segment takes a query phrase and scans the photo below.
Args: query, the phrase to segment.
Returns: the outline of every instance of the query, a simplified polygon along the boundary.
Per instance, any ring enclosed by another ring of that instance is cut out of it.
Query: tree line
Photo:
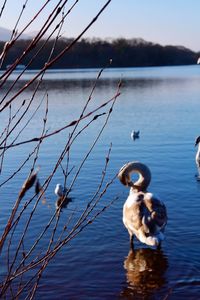
[[[145,41],[142,39],[125,39],[121,38],[119,39],[111,40],[89,39],[83,39],[78,42],[59,60],[54,64],[53,68],[99,68],[105,66],[112,58],[112,67],[131,67],[154,66],[160,66],[183,65],[196,64],[199,55],[200,54],[191,50],[181,46],[165,46]],[[55,57],[66,45],[71,43],[72,39],[59,39],[54,48],[54,41],[52,40],[48,41],[39,54],[32,62],[29,67],[29,69],[37,69],[42,68],[47,61],[53,47],[53,57]],[[2,68],[6,68],[6,66],[12,64],[23,52],[28,46],[30,42],[29,40],[20,40],[15,42],[15,43],[9,50],[4,61]],[[36,47],[31,50],[21,63],[22,64],[27,65],[41,47],[45,41],[41,40]],[[0,42],[0,51],[2,51],[4,46],[4,42]]]

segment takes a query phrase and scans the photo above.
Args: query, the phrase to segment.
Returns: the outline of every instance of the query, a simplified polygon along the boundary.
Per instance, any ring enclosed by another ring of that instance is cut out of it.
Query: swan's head
[[[148,167],[145,165],[139,162],[130,162],[126,164],[119,170],[118,177],[122,184],[128,187],[132,187],[134,190],[146,192],[146,190],[151,180],[151,173]],[[131,174],[133,173],[137,173],[139,176],[138,180],[135,182],[134,183],[131,179]]]
[[[195,141],[195,146],[197,146],[199,144],[200,140],[200,136],[198,136]]]

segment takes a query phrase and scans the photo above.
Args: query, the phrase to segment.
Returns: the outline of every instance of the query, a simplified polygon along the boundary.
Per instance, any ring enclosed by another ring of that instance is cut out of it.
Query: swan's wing
[[[150,231],[155,230],[154,226],[155,227],[161,229],[163,229],[165,226],[167,222],[167,211],[165,206],[164,203],[151,194],[150,195],[146,194],[148,195],[144,198],[144,205],[146,209],[146,215],[143,222],[149,227],[150,227]]]
[[[167,222],[167,214],[165,205],[151,194],[147,193],[140,192],[129,196],[127,200],[124,205],[123,214],[123,220],[124,224],[129,231],[133,233],[137,236],[139,240],[146,243],[144,240],[149,237],[156,236],[162,231],[162,233]],[[143,237],[142,239],[140,235],[142,233]]]

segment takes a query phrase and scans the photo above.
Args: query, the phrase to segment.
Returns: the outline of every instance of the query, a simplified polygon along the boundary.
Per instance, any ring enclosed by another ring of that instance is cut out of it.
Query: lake
[[[129,235],[122,222],[122,208],[129,191],[116,179],[94,209],[92,217],[106,206],[110,206],[79,234],[65,245],[50,262],[39,284],[36,299],[50,300],[61,299],[154,299],[198,299],[200,292],[200,235],[199,225],[200,203],[200,183],[196,179],[195,154],[197,150],[194,146],[196,136],[200,135],[200,67],[193,66],[115,69],[105,70],[98,82],[87,111],[91,111],[115,95],[119,80],[122,80],[121,94],[117,99],[107,125],[81,170],[70,194],[72,201],[61,211],[57,239],[62,233],[62,228],[73,214],[71,226],[76,222],[97,189],[101,180],[106,158],[111,142],[112,147],[105,179],[101,191],[127,161],[137,160],[145,163],[151,170],[152,180],[148,190],[159,196],[166,205],[169,218],[165,233],[166,237],[160,251],[145,246],[137,241],[134,254],[129,251]],[[26,126],[16,142],[23,141],[35,137],[41,136],[46,107],[46,101],[48,92],[48,115],[46,127],[48,134],[78,118],[94,84],[98,70],[89,70],[54,70],[47,72],[26,117],[9,138],[7,144],[11,143],[21,129]],[[34,156],[25,164],[22,170],[6,183],[2,185],[19,167],[35,146],[35,143],[29,143],[18,147],[10,148],[5,154],[0,180],[1,192],[1,204],[0,208],[1,232],[7,220],[19,191],[28,174],[28,170],[33,162]],[[38,206],[24,241],[23,250],[26,254],[55,211],[56,197],[54,193],[55,184],[64,182],[63,169],[59,166]],[[69,128],[47,139],[42,143],[36,165],[39,170],[38,174],[41,184],[50,174],[73,128]],[[104,123],[106,116],[102,115],[80,134],[71,147],[69,158],[69,167],[72,171],[67,181],[68,186]],[[13,116],[24,100],[28,103],[33,92],[31,87],[17,98],[13,104],[12,111]],[[25,214],[16,230],[10,250],[10,260],[12,257],[27,218]],[[49,235],[47,232],[34,252],[38,254],[48,247]],[[9,113],[7,109],[1,116],[0,133],[7,124]],[[34,75],[34,71],[28,71],[19,82],[19,86]],[[14,73],[1,92],[1,99],[16,75]],[[34,193],[30,189],[19,207],[20,211],[24,204]],[[140,130],[140,138],[133,141],[131,137],[132,130]],[[5,260],[2,264],[2,278],[6,272],[7,253],[3,253]],[[62,164],[65,170],[67,162],[67,156]],[[103,113],[107,111],[107,107],[103,107],[99,112]],[[79,129],[87,124],[88,120],[84,120]],[[109,205],[117,196],[117,199]],[[34,206],[34,202],[28,211]]]

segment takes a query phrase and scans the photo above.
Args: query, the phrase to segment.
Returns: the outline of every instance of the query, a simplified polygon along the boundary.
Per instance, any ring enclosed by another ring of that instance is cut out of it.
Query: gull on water
[[[68,190],[68,189],[63,187],[61,184],[57,184],[55,190],[55,194],[59,197],[64,197],[66,194]]]
[[[55,193],[58,197],[58,199],[57,199],[55,204],[56,208],[57,209],[62,208],[66,208],[70,201],[71,202],[72,202],[72,198],[68,197],[67,193],[69,192],[69,189],[65,188],[60,184],[57,184],[55,189]]]
[[[140,131],[139,130],[137,131],[133,130],[131,133],[131,138],[134,140],[138,138],[139,138]]]

